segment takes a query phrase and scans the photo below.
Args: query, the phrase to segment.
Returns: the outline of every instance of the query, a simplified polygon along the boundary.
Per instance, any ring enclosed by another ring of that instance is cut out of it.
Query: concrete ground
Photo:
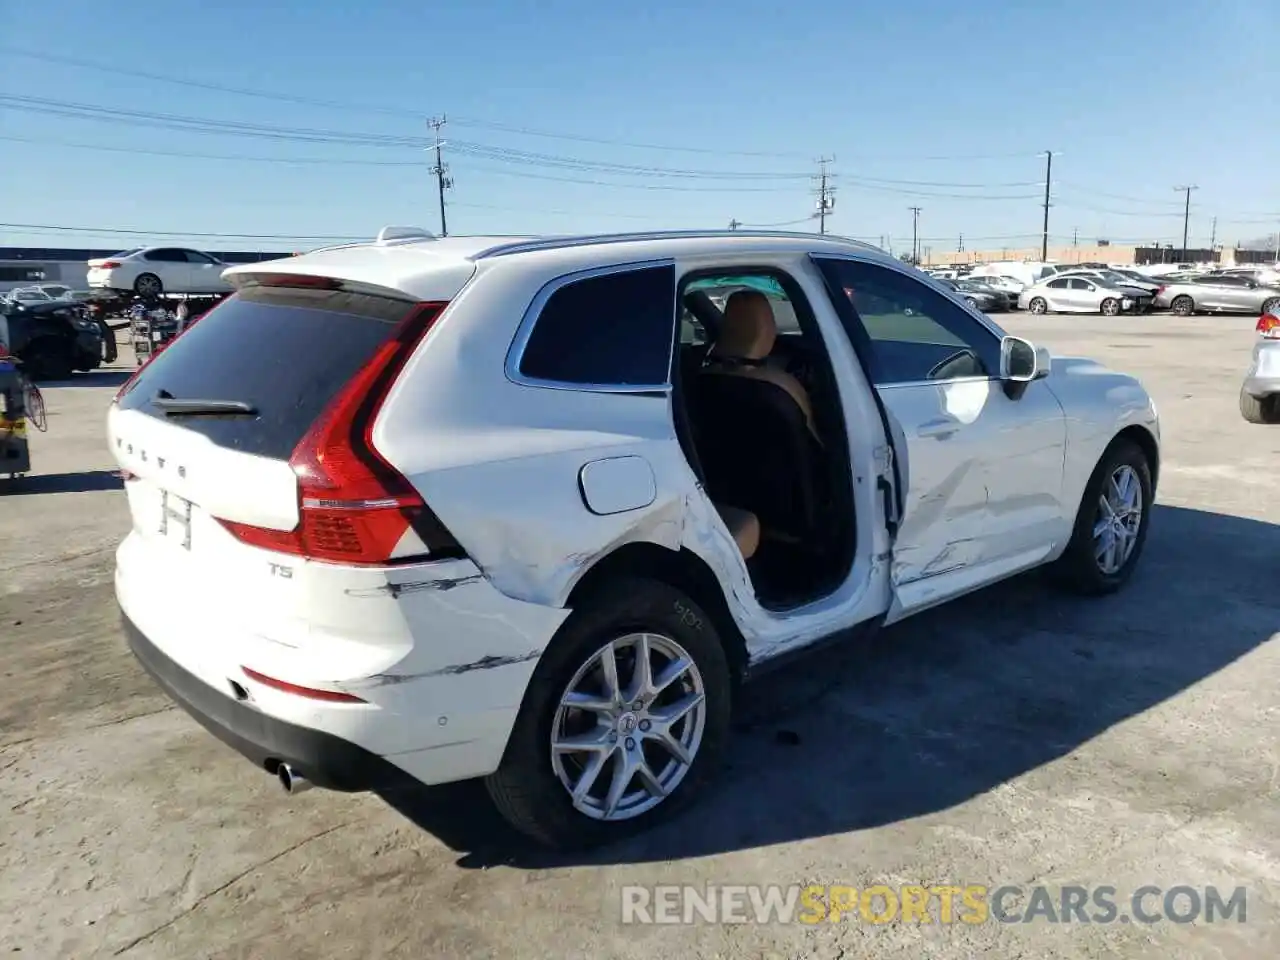
[[[1001,322],[1060,353],[1092,355],[1143,378],[1159,404],[1167,445],[1158,507],[1141,569],[1125,593],[1095,602],[1062,598],[1027,576],[885,631],[872,645],[827,651],[749,689],[727,772],[703,803],[666,828],[584,859],[551,860],[512,839],[471,784],[395,801],[315,791],[293,798],[167,703],[123,648],[111,590],[113,548],[129,526],[103,438],[103,414],[125,367],[46,388],[50,430],[32,441],[36,476],[0,489],[0,848],[0,954],[17,957],[522,958],[851,958],[1262,957],[1280,954],[1280,567],[1280,429],[1246,425],[1235,404],[1252,337],[1250,319],[1011,317]],[[660,883],[1113,885],[1122,910],[1140,885],[1247,888],[1247,920],[1210,924],[911,924],[622,926],[621,886]]]

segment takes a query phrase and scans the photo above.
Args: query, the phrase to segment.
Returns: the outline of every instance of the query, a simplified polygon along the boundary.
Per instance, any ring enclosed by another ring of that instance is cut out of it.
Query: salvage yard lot
[[[50,432],[33,440],[34,477],[0,491],[0,954],[18,957],[525,958],[879,957],[1278,956],[1280,924],[1280,430],[1245,424],[1236,401],[1253,336],[1251,318],[1001,316],[997,322],[1061,354],[1091,356],[1143,378],[1161,413],[1166,454],[1151,535],[1135,581],[1121,595],[1097,601],[1065,599],[1025,576],[887,630],[872,644],[824,651],[746,690],[729,769],[701,805],[663,829],[585,858],[557,859],[527,849],[502,828],[473,784],[391,799],[312,792],[293,798],[167,703],[130,657],[119,634],[111,586],[113,550],[130,522],[103,438],[105,408],[126,367],[46,388]],[[624,884],[1111,884],[1124,894],[1145,884],[1249,889],[1246,923],[888,925],[625,927],[619,922]]]

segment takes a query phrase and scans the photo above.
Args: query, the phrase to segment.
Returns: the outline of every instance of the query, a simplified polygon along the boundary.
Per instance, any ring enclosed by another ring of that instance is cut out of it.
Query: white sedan
[[[227,265],[208,254],[193,249],[172,247],[150,247],[130,250],[105,258],[88,261],[87,283],[91,288],[133,292],[143,296],[155,296],[165,293],[225,293],[232,289],[221,277]]]

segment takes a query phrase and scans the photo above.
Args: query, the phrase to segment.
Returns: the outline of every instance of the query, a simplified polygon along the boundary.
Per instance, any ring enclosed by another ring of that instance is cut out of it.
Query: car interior
[[[691,465],[743,553],[759,602],[770,609],[790,609],[831,593],[846,579],[854,558],[855,524],[847,439],[834,374],[823,340],[801,291],[789,277],[766,270],[720,275],[694,274],[685,278],[680,290],[681,317],[679,355],[675,367],[677,432]]]

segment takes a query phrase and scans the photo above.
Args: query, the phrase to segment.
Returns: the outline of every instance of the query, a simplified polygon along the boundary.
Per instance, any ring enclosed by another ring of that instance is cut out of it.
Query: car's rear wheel
[[[975,309],[978,309],[978,304],[976,299],[972,297],[966,297],[965,299],[967,304]]]
[[[143,297],[152,297],[160,295],[163,291],[163,285],[159,277],[151,273],[143,273],[136,278],[133,286],[134,292]]]
[[[1269,299],[1262,304],[1261,309],[1261,314],[1280,315],[1280,297],[1275,297]]]
[[[1280,423],[1280,395],[1275,394],[1260,398],[1252,396],[1242,388],[1240,392],[1239,403],[1241,414],[1246,421],[1256,424],[1275,424]]]
[[[1194,303],[1190,296],[1182,295],[1175,298],[1171,303],[1171,308],[1174,314],[1181,316],[1191,316],[1194,312]]]
[[[625,836],[671,814],[692,799],[716,769],[729,737],[731,678],[727,659],[711,618],[681,591],[654,580],[629,580],[595,594],[569,617],[541,658],[531,680],[499,769],[487,779],[487,788],[500,812],[513,826],[542,843],[559,848],[591,846]]]
[[[1149,517],[1153,499],[1151,466],[1144,451],[1131,441],[1122,438],[1114,441],[1101,458],[1086,487],[1068,547],[1053,569],[1059,581],[1080,593],[1097,595],[1115,592],[1128,581],[1142,553],[1149,527]]]
[[[1043,315],[1047,313],[1047,303],[1043,298],[1037,297],[1029,301],[1028,309],[1032,314]]]
[[[1110,317],[1114,317],[1120,313],[1120,302],[1114,298],[1105,298],[1100,305],[1100,310],[1103,315]]]

